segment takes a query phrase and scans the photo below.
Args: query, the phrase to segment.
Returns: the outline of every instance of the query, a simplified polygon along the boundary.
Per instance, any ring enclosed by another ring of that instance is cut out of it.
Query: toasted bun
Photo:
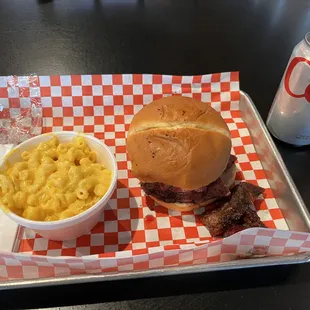
[[[132,164],[132,174],[143,182],[159,182],[189,190],[193,190],[206,185],[216,180],[225,170],[231,149],[231,139],[229,129],[219,113],[205,103],[188,97],[172,96],[157,100],[145,106],[134,116],[129,129],[127,141],[127,151]]]
[[[149,196],[160,205],[169,209],[176,211],[189,211],[202,207],[206,207],[213,202],[217,200],[216,198],[211,199],[201,204],[180,203],[168,203],[160,200],[152,196]],[[230,188],[233,187],[236,175],[237,169],[235,165],[232,165],[229,169],[224,172],[221,177],[224,182],[226,186]]]

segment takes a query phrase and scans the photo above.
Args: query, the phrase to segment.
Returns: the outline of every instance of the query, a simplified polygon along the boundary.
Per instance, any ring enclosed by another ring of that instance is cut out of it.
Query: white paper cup
[[[21,160],[20,154],[24,151],[33,149],[39,145],[39,143],[47,141],[51,139],[53,135],[57,136],[60,142],[61,143],[70,142],[76,135],[84,137],[91,150],[97,152],[97,162],[103,165],[112,172],[112,178],[110,186],[105,195],[94,205],[83,213],[77,215],[67,219],[57,221],[45,222],[28,220],[19,216],[12,212],[5,212],[7,216],[17,223],[25,227],[32,229],[43,237],[52,240],[67,240],[76,238],[89,232],[99,221],[103,209],[112,195],[115,189],[117,181],[117,164],[114,156],[108,147],[98,139],[88,135],[74,132],[65,131],[61,132],[58,132],[43,134],[30,139],[22,143],[15,148],[0,161],[0,170],[4,167],[6,162],[12,164]]]

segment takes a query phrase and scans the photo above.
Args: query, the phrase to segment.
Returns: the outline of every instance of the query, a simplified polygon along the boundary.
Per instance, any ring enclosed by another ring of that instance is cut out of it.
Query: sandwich
[[[189,97],[175,96],[169,96],[152,102],[141,109],[133,118],[129,130],[127,140],[127,150],[131,165],[132,174],[140,180],[143,191],[159,204],[169,209],[181,211],[189,211],[201,207],[205,207],[219,199],[230,195],[230,190],[234,184],[236,172],[236,157],[230,154],[232,144],[229,130],[221,115],[208,104]]]

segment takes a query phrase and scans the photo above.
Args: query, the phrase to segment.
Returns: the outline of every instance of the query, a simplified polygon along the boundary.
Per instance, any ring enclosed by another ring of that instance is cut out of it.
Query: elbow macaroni
[[[18,215],[30,220],[41,221],[54,221],[63,219],[74,216],[85,211],[95,204],[107,191],[111,183],[111,172],[102,165],[96,162],[96,153],[90,150],[84,138],[82,137],[76,137],[69,143],[59,143],[58,139],[55,135],[51,140],[39,144],[37,148],[31,151],[26,151],[21,154],[21,161],[16,163],[4,171],[0,172],[0,203],[4,208],[8,209]]]

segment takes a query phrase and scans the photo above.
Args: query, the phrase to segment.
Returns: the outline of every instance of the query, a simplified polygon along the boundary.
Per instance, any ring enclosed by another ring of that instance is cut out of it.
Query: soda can
[[[297,146],[301,146],[310,144],[310,31],[305,36],[304,40],[297,44],[293,51],[286,69],[268,116],[267,121],[267,126],[270,132],[278,139],[290,144]]]

